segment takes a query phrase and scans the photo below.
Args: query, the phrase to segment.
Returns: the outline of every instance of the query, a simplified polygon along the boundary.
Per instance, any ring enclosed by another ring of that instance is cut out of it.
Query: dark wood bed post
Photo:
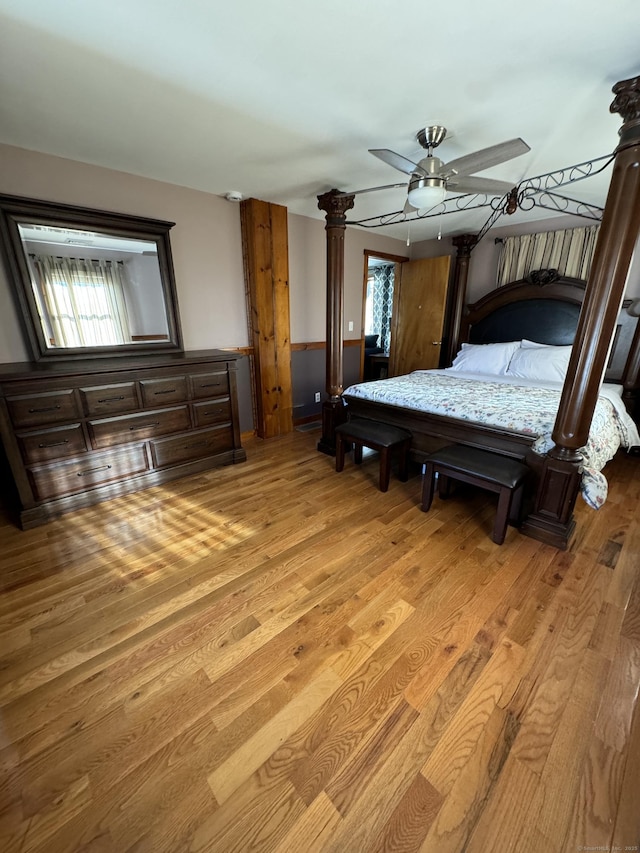
[[[619,113],[624,118],[616,151],[611,181],[572,352],[552,437],[555,444],[541,466],[534,512],[526,520],[522,530],[528,534],[566,548],[574,526],[572,514],[579,488],[578,464],[581,458],[578,450],[586,443],[616,321],[622,302],[630,263],[640,232],[640,76],[617,83],[613,88],[615,96],[609,111]],[[639,361],[632,353],[628,365]]]
[[[335,455],[335,427],[346,420],[345,408],[342,397],[343,387],[343,314],[344,292],[344,236],[346,228],[346,212],[354,206],[354,195],[345,195],[335,188],[318,197],[318,208],[326,212],[327,278],[326,294],[327,302],[326,329],[326,389],[329,399],[324,401],[322,407],[322,436],[317,446],[318,450],[331,455]]]
[[[464,234],[452,237],[452,243],[457,250],[451,288],[448,328],[448,342],[446,352],[446,366],[450,366],[459,348],[460,329],[466,298],[466,292],[471,252],[477,243],[477,235],[469,234]]]

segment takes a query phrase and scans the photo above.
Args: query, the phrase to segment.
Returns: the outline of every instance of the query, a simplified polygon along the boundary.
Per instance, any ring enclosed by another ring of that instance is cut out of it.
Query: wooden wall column
[[[612,337],[623,298],[629,267],[640,232],[640,76],[616,84],[613,88],[615,96],[609,111],[620,113],[624,122],[620,132],[620,141],[616,150],[612,176],[597,244],[552,437],[555,443],[544,463],[540,476],[534,512],[525,523],[526,533],[535,536],[535,528],[557,535],[565,548],[573,526],[572,513],[578,491],[579,479],[576,468],[581,458],[579,449],[586,444]]]
[[[477,235],[469,234],[463,234],[452,238],[452,243],[457,250],[450,294],[449,309],[449,315],[447,325],[447,346],[444,354],[446,362],[442,366],[450,366],[459,349],[460,326],[466,300],[466,292],[471,252],[477,243]]]
[[[256,434],[261,438],[268,438],[287,433],[293,430],[290,334],[288,252],[287,208],[255,199],[241,201],[241,220],[244,268],[250,341],[253,345],[254,415]]]
[[[326,295],[327,301],[326,324],[326,391],[329,399],[324,401],[322,407],[322,436],[318,444],[319,451],[335,456],[335,427],[346,419],[342,397],[343,387],[343,315],[344,293],[344,236],[346,228],[346,211],[352,208],[354,203],[354,195],[345,195],[335,188],[318,197],[318,208],[326,212],[326,272],[327,278]]]

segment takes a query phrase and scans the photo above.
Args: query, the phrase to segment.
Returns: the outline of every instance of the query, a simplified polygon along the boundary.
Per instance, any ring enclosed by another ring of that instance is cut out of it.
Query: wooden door
[[[434,258],[421,259],[401,264],[400,277],[394,288],[394,304],[392,324],[389,371],[389,376],[402,375],[417,369],[430,369],[439,367],[439,363],[451,258],[447,255]]]

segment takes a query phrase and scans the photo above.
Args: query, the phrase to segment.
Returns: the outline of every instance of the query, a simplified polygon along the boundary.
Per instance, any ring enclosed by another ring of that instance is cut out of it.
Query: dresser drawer
[[[88,455],[84,459],[58,463],[50,466],[31,469],[28,473],[37,500],[46,500],[66,495],[84,492],[92,488],[120,479],[144,472],[147,468],[147,459],[143,446],[139,445],[104,453]]]
[[[186,406],[150,411],[122,417],[91,421],[88,425],[93,445],[97,449],[171,433],[184,431],[190,427],[189,413]]]
[[[160,467],[214,455],[229,450],[233,449],[233,434],[230,426],[223,426],[197,432],[192,432],[186,435],[150,442],[151,452],[154,465]]]
[[[84,434],[80,423],[46,430],[16,435],[24,459],[27,464],[37,464],[68,456],[74,456],[87,451]]]
[[[229,385],[228,374],[226,370],[199,374],[196,374],[191,377],[192,387],[192,397],[195,399],[202,399],[225,395],[229,393]]]
[[[90,416],[101,416],[134,410],[139,407],[135,382],[83,388],[79,389],[82,402],[85,413]]]
[[[196,427],[202,427],[214,424],[225,423],[231,421],[231,408],[229,396],[218,399],[194,404],[194,419]]]
[[[187,380],[185,376],[180,376],[168,378],[141,380],[140,383],[143,405],[149,407],[156,407],[160,405],[168,404],[185,401],[188,397]]]
[[[64,390],[27,396],[7,397],[7,403],[14,426],[20,428],[78,420],[80,416],[73,390]]]

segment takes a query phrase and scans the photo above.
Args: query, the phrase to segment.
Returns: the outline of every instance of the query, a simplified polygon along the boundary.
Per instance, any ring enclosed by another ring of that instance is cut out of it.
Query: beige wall
[[[324,221],[289,214],[289,254],[291,289],[290,297],[292,342],[324,341],[326,336],[326,242]],[[368,249],[388,254],[407,256],[406,243],[362,228],[346,228],[345,235],[344,289],[344,339],[356,339],[361,337],[362,303],[364,280],[364,251]],[[354,322],[353,332],[348,330],[349,320]]]

